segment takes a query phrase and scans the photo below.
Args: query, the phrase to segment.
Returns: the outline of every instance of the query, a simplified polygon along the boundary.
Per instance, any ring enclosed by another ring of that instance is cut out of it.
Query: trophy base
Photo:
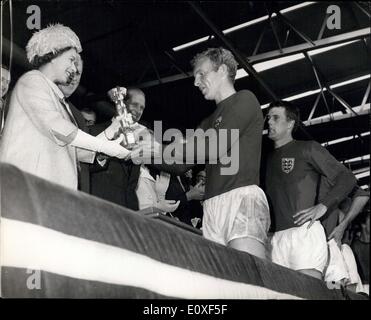
[[[125,148],[129,150],[130,150],[134,149],[137,144],[135,143],[129,143],[121,142],[121,143],[120,145]]]
[[[137,144],[136,143],[135,137],[133,132],[128,130],[122,130],[123,132],[123,139],[120,145],[129,150],[133,149]]]

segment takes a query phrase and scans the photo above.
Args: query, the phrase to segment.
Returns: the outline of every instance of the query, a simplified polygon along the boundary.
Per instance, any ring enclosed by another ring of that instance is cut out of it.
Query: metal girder
[[[360,39],[367,37],[370,37],[371,28],[365,28],[330,37],[314,41],[314,46],[306,43],[285,48],[284,47],[282,55],[279,50],[275,50],[264,53],[254,56],[247,58],[252,63],[263,62],[269,60],[298,53],[305,52],[316,49],[319,49],[328,46],[348,42],[353,40]]]
[[[286,24],[297,34],[305,41],[313,46],[315,45],[313,41],[306,35],[295,27],[290,21],[289,19],[284,16],[278,11],[276,13],[279,18]]]
[[[316,98],[315,102],[312,108],[309,116],[308,117],[307,121],[310,121],[312,118],[316,109],[318,104],[321,97],[321,93],[319,93]]]
[[[143,42],[148,56],[152,66],[155,72],[159,82],[161,83],[161,78],[158,70],[156,66],[155,62],[151,53],[145,40],[144,38],[143,41]]]
[[[333,90],[328,87],[327,88],[328,92],[348,110],[352,113],[357,116],[358,115],[348,103],[334,92]]]
[[[320,76],[314,63],[312,58],[309,56],[307,52],[304,53],[304,54],[307,60],[310,62],[311,66],[316,78],[316,80],[319,86],[321,91],[320,92],[321,95],[325,104],[328,114],[332,115],[331,114],[330,109],[328,105],[327,100],[324,93],[324,87],[322,81],[323,81],[323,76],[321,82]],[[325,86],[326,88],[330,88],[329,87],[326,83]]]
[[[171,55],[168,51],[164,51],[165,55],[169,58],[173,66],[180,72],[187,76],[189,76],[189,74],[180,67],[178,65],[175,58],[174,58],[172,54]]]
[[[284,46],[286,46],[290,33],[290,29],[288,29],[286,33],[285,41],[284,42]]]
[[[262,32],[261,32],[258,40],[254,50],[252,54],[252,56],[255,56],[257,53],[259,49],[263,38],[266,31],[268,27],[268,25],[266,24],[263,29]]]
[[[342,114],[344,113],[336,112],[338,113],[334,113],[330,116],[331,115],[326,115],[311,119],[312,120],[307,120],[303,122],[303,125],[307,127],[310,126],[325,123],[332,121],[337,121],[345,119],[357,117],[353,114],[349,113]],[[352,107],[357,111],[358,116],[366,115],[370,113],[370,103],[367,104],[363,106]],[[267,135],[268,131],[266,128],[264,131],[263,129],[263,135]]]
[[[327,12],[322,23],[320,31],[317,37],[317,41],[318,40],[322,39],[324,32],[326,29],[327,21],[330,15]]]
[[[199,5],[189,0],[188,3],[193,9],[201,18],[205,22],[215,35],[215,36],[219,38],[234,55],[236,59],[239,63],[245,70],[247,72],[257,80],[257,81],[273,100],[277,100],[277,96],[275,94],[263,80],[258,74],[248,61],[245,56],[240,53],[234,46],[225,36],[222,31],[217,28],[215,24],[206,16],[202,10]]]
[[[271,17],[271,14],[269,17],[269,22],[273,33],[279,48],[280,53],[282,53],[282,48],[277,32]]]
[[[361,155],[361,156],[349,159],[342,160],[343,164],[354,164],[359,165],[364,163],[365,161],[367,164],[370,163],[370,155],[368,154],[364,154],[366,155]]]
[[[279,48],[279,50],[282,54],[282,47],[279,39],[278,34],[274,25],[274,21],[272,19],[272,15],[273,13],[271,9],[267,4],[265,1],[264,4],[266,10],[268,14],[268,21],[271,28],[274,36]]]
[[[352,3],[359,8],[370,20],[371,16],[370,13],[364,8],[356,1]]]
[[[322,84],[326,88],[329,93],[330,94],[342,105],[348,110],[352,113],[357,116],[358,115],[348,103],[334,92],[327,83],[324,79],[324,76],[323,76],[311,57],[306,53],[305,54],[306,58],[310,61],[311,64],[317,80],[319,83],[321,87],[321,91],[323,92]],[[362,140],[360,134],[357,134],[357,135],[362,142]],[[328,107],[326,102],[326,105],[328,109],[329,115],[331,115],[331,114]]]
[[[363,105],[361,106],[365,105],[369,96],[371,87],[371,81],[369,81],[368,85],[365,92],[364,97],[363,97],[361,105]]]
[[[370,171],[370,166],[366,167],[365,167],[357,169],[353,171],[353,174],[356,174],[365,172]]]
[[[257,63],[298,53],[305,52],[315,49],[317,49],[332,45],[343,43],[350,41],[367,37],[370,37],[371,28],[365,28],[330,37],[314,41],[314,46],[308,43],[304,43],[299,45],[292,46],[282,49],[282,53],[279,52],[279,50],[275,50],[248,57],[247,58],[250,63]],[[161,78],[161,83],[168,83],[171,82],[191,77],[192,76],[186,76],[183,74],[179,74],[175,75]],[[140,84],[139,87],[143,88],[148,87],[159,85],[160,83],[157,79]]]
[[[143,71],[137,81],[137,83],[140,83],[143,79],[148,71],[148,69],[151,67],[147,65],[143,70]]]
[[[332,113],[331,116],[327,115],[319,117],[312,119],[309,121],[304,121],[304,126],[309,126],[317,124],[324,123],[332,121],[336,121],[349,118],[356,117],[354,114],[348,113],[342,114],[344,113]],[[364,106],[353,107],[353,109],[357,110],[357,116],[359,116],[369,114],[370,110],[370,103],[369,103]]]

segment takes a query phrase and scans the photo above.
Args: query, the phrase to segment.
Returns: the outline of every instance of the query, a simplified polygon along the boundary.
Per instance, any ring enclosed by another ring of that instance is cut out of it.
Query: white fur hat
[[[50,52],[55,53],[59,50],[68,47],[74,47],[79,54],[82,50],[80,41],[76,34],[68,27],[64,26],[60,24],[49,25],[49,26],[34,33],[30,39],[26,47],[27,57],[29,62],[31,63],[35,56],[42,56]]]

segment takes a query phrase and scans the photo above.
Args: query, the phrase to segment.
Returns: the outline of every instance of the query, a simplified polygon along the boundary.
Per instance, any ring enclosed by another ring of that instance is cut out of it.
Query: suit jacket
[[[132,161],[125,161],[114,158],[107,158],[104,166],[101,166],[96,160],[91,167],[90,174],[90,192],[91,194],[101,198],[129,208],[133,210],[139,210],[138,201],[135,190],[138,182],[140,170],[140,166],[132,163]],[[92,126],[90,130],[93,135],[96,135],[103,131],[111,123],[105,123],[96,126]]]
[[[78,189],[84,192],[89,193],[90,193],[90,174],[89,167],[90,167],[89,163],[81,162],[80,163],[80,169],[78,183]],[[85,120],[80,111],[70,102],[68,102],[71,111],[75,119],[79,129],[83,130],[85,132],[89,133],[89,129],[86,125],[86,124]]]
[[[193,217],[190,204],[186,197],[186,193],[188,186],[186,185],[184,180],[182,181],[183,187],[178,179],[177,175],[171,175],[170,183],[165,196],[166,200],[173,200],[180,201],[178,208],[172,214],[180,219],[179,220],[187,224],[192,225],[191,219]]]
[[[24,74],[17,82],[12,93],[7,117],[0,145],[0,161],[12,164],[29,173],[69,188],[78,189],[77,159],[92,160],[95,153],[80,149],[78,154],[78,149],[70,145],[75,136],[77,128],[71,119],[66,108],[60,101],[65,97],[58,87],[38,70],[33,70]]]

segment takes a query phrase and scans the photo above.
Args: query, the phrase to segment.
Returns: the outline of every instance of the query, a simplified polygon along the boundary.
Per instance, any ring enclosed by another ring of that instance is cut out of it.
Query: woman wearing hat
[[[57,85],[67,84],[73,79],[79,54],[82,50],[79,39],[71,29],[57,23],[33,34],[27,45],[26,50],[28,59],[35,69],[26,73],[17,81],[11,96],[9,111],[2,138],[0,142],[0,161],[12,164],[29,173],[70,188],[77,189],[78,181],[78,161],[93,162],[96,152],[101,152],[113,157],[122,159],[130,157],[130,151],[121,146],[119,141],[109,141],[114,135],[117,122],[96,137],[90,135],[78,129],[68,105],[64,100],[64,96]]]

